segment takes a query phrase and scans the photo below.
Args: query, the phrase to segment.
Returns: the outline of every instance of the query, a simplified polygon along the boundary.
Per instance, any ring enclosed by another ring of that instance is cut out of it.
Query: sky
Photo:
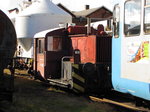
[[[60,3],[62,4],[67,8],[72,11],[80,11],[85,9],[85,5],[90,5],[90,8],[94,8],[99,7],[103,5],[105,5],[108,9],[112,10],[113,9],[112,2],[114,0],[49,0],[56,4]],[[0,9],[5,10],[6,10],[10,9],[15,8],[19,5],[17,4],[20,4],[22,0],[3,0],[1,4],[0,5]]]
[[[65,6],[72,11],[77,11],[84,10],[85,9],[85,5],[90,5],[90,8],[100,7],[100,6],[104,5],[111,10],[112,10],[112,0],[51,0],[52,2],[57,3],[61,3]]]

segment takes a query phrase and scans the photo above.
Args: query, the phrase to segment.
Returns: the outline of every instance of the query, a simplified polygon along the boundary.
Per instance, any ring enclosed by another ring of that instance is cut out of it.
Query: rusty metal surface
[[[74,50],[77,49],[81,50],[80,51],[81,57],[80,55],[81,59],[81,63],[85,63],[89,62],[94,63],[110,63],[111,61],[111,41],[112,41],[111,37],[105,36],[98,36],[94,35],[91,35],[87,36],[78,36],[74,37],[74,36],[71,37],[72,41],[72,45]]]
[[[75,37],[71,37],[72,41],[73,50],[74,49],[79,49],[81,54],[81,63],[88,63],[86,62],[96,63],[96,37],[95,35],[92,35],[88,36]]]
[[[37,71],[39,71],[41,76],[44,78],[45,78],[45,71],[44,58],[44,54],[38,54],[37,57]]]

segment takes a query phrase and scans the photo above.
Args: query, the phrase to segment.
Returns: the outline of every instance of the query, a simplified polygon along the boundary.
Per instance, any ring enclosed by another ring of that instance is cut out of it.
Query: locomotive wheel
[[[95,70],[95,65],[91,63],[85,63],[82,68],[83,72],[84,73],[88,75],[94,74]]]

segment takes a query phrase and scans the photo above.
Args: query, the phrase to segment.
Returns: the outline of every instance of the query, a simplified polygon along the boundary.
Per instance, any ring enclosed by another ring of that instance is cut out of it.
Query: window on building
[[[146,34],[150,34],[150,0],[146,0],[144,11],[145,15],[144,16],[144,31]]]
[[[62,50],[62,38],[61,37],[57,37],[49,36],[47,39],[47,51],[58,51]]]
[[[120,14],[120,8],[117,4],[114,8],[113,15],[113,24],[114,28],[113,26],[114,37],[117,38],[119,37],[119,28]]]
[[[141,16],[141,0],[129,0],[131,1],[127,1],[125,4],[125,13],[124,17],[125,15],[124,20],[124,32],[126,36],[130,36],[139,35],[140,33],[141,24],[140,26]]]

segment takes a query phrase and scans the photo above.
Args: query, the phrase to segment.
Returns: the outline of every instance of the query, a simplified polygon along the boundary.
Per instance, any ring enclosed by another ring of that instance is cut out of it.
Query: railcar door
[[[59,79],[60,78],[61,70],[61,60],[64,55],[64,53],[62,43],[62,38],[64,37],[60,36],[49,36],[47,37],[46,52],[45,58],[46,68],[46,77],[48,78],[52,78],[56,79],[55,78]]]
[[[44,43],[44,38],[39,38],[37,39],[36,40],[35,56],[35,64],[36,62],[35,66],[37,66],[35,68],[36,70],[39,74],[40,75],[44,78],[45,78],[45,65],[44,61],[45,63],[44,59],[45,61],[44,56],[44,52],[45,46],[44,48],[45,43],[44,45],[45,41]]]
[[[150,9],[146,8],[144,9],[145,15],[144,26],[143,23],[143,18],[140,17],[143,17],[143,9],[141,4],[143,4],[141,0],[133,0],[131,1],[127,1],[124,6],[125,6],[124,23],[124,35],[125,35],[122,39],[122,57],[123,55],[122,62],[122,77],[125,78],[138,81],[145,82],[150,82],[150,70],[148,70],[150,66],[149,50],[149,42],[150,36],[147,35],[147,33],[149,29],[148,24],[148,20],[146,16],[148,16],[148,12],[150,15]],[[143,29],[145,30],[143,33]],[[145,26],[145,28],[142,27]],[[132,15],[132,19],[131,17]]]

